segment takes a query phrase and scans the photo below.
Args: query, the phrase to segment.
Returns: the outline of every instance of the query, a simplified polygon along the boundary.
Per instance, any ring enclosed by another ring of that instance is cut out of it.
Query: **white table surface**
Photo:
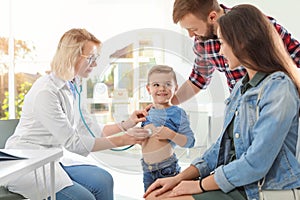
[[[0,149],[0,151],[8,153],[16,156],[29,158],[28,159],[14,160],[4,161],[0,161],[0,185],[6,184],[10,180],[18,178],[20,176],[30,172],[49,163],[50,163],[51,178],[51,182],[52,190],[51,199],[55,199],[54,190],[54,161],[62,157],[63,153],[62,149],[30,150],[26,149],[22,150],[16,149]]]

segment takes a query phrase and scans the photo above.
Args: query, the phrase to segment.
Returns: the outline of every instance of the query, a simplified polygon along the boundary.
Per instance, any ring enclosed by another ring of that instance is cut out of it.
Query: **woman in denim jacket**
[[[184,199],[188,200],[199,199],[259,199],[258,183],[265,178],[263,189],[278,190],[286,190],[300,187],[300,165],[296,158],[296,145],[298,136],[299,96],[296,88],[288,73],[290,67],[293,63],[287,54],[282,43],[275,29],[258,9],[250,5],[240,5],[235,7],[228,13],[219,19],[218,37],[221,43],[220,53],[225,56],[231,69],[242,65],[247,69],[247,74],[234,88],[229,98],[225,101],[226,105],[223,129],[216,143],[209,148],[201,158],[196,158],[187,169],[174,177],[159,179],[149,187],[144,196],[147,199]]]

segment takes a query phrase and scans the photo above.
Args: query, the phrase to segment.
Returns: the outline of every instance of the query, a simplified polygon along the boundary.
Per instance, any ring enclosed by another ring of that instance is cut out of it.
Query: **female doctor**
[[[113,199],[113,180],[111,175],[106,171],[97,166],[91,164],[85,157],[91,152],[103,150],[121,146],[139,143],[147,136],[148,132],[142,129],[129,129],[135,126],[139,122],[144,121],[148,110],[134,111],[128,120],[121,123],[109,125],[96,124],[87,113],[83,106],[79,113],[78,104],[79,94],[74,89],[78,90],[80,83],[80,78],[86,78],[96,66],[96,61],[99,55],[101,43],[96,37],[84,29],[71,29],[64,34],[60,40],[55,54],[51,64],[51,73],[42,77],[35,82],[25,98],[22,114],[20,121],[14,133],[8,140],[6,144],[6,148],[22,149],[42,149],[61,148],[65,150],[63,158],[55,164],[56,173],[55,176],[56,183],[55,187],[56,197],[59,200],[66,200],[70,199],[75,200],[89,200],[102,199],[109,200]],[[38,170],[35,178],[34,173],[30,173],[14,181],[9,182],[7,186],[10,191],[18,193],[30,199],[47,199],[50,176],[45,169],[47,186],[44,185],[43,172]],[[92,137],[81,118],[82,113],[86,123],[96,137]],[[120,136],[106,137],[125,130],[129,132]],[[33,186],[36,182],[36,178],[39,190]]]

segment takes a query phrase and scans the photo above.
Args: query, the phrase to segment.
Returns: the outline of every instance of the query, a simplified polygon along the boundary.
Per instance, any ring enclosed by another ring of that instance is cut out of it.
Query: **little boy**
[[[177,144],[182,147],[190,148],[194,146],[195,141],[194,134],[190,127],[190,123],[186,113],[183,109],[172,105],[170,101],[178,87],[176,75],[171,67],[163,65],[158,65],[151,68],[148,74],[148,81],[146,88],[149,93],[152,97],[153,105],[148,113],[147,120],[141,124],[146,129],[151,129],[152,135],[147,140],[142,143],[142,151],[143,157],[141,160],[143,168],[143,179],[145,191],[157,178],[160,178],[174,176],[180,172],[180,167],[178,164],[178,160],[174,152],[174,148]]]

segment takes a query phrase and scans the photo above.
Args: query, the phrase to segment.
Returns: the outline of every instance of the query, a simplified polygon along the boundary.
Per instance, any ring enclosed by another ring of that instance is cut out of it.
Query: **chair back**
[[[19,121],[19,119],[10,119],[8,120],[0,120],[0,149],[3,149],[5,146],[6,141],[14,132]]]

